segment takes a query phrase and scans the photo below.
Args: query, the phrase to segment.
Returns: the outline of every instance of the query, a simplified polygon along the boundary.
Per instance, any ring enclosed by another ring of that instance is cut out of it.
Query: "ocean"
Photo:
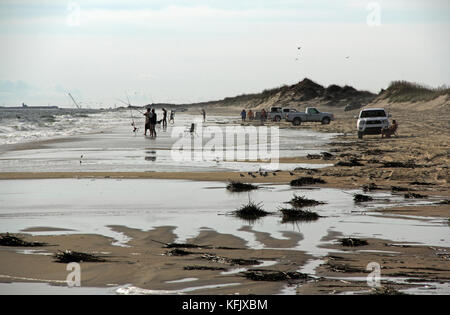
[[[12,109],[0,108],[0,145],[21,143],[69,136],[80,134],[102,131],[119,124],[131,124],[131,115],[130,111],[122,110],[112,110],[80,109]]]

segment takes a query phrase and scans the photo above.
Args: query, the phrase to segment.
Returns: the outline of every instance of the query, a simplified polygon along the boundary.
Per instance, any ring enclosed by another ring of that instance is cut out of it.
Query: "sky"
[[[377,93],[395,80],[407,80],[435,87],[450,84],[450,0],[382,0],[376,1],[354,0],[153,0],[91,0],[75,1],[53,0],[0,0],[0,106],[41,105],[74,106],[67,93],[71,93],[82,106],[92,108],[122,106],[121,100],[129,99],[134,106],[157,102],[186,103],[219,99],[246,93],[253,93],[287,84],[293,84],[307,77],[324,86],[332,84],[347,85]]]

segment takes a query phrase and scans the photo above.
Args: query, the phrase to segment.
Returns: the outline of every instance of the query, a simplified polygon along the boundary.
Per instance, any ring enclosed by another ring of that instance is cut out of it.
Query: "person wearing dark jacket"
[[[155,129],[157,121],[157,113],[156,115],[155,110],[154,107],[151,111],[152,114],[150,118],[150,136],[154,138],[156,138],[156,129]]]
[[[145,117],[145,130],[144,135],[147,135],[147,130],[150,130],[150,134],[151,136],[150,119],[151,113],[150,108],[147,108],[147,111],[143,114]]]

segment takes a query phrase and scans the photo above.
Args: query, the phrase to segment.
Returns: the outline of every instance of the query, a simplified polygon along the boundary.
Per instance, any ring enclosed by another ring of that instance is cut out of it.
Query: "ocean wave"
[[[14,144],[51,138],[68,136],[96,131],[103,131],[109,128],[114,124],[120,124],[124,122],[124,118],[127,117],[125,113],[120,111],[114,111],[58,109],[50,110],[4,110],[0,109],[0,145],[5,144]]]

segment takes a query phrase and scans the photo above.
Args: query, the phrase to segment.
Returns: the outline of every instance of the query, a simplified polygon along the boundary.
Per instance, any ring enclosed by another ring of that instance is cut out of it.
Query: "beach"
[[[175,142],[170,129],[177,126],[185,128],[200,116],[195,109],[176,117],[176,123],[153,140],[132,132],[127,118],[98,133],[90,130],[86,133],[0,146],[0,233],[10,232],[29,241],[43,242],[49,245],[30,249],[0,246],[0,292],[4,294],[16,287],[32,294],[43,288],[32,284],[48,284],[63,294],[76,294],[77,288],[65,288],[66,265],[55,261],[53,255],[59,251],[71,250],[101,255],[106,262],[81,262],[81,289],[92,288],[97,294],[310,294],[373,293],[380,289],[368,285],[369,263],[376,262],[381,268],[381,287],[412,294],[450,294],[450,251],[448,198],[449,135],[448,106],[432,110],[393,106],[386,106],[392,116],[400,122],[398,135],[383,140],[378,134],[358,140],[355,129],[357,112],[346,112],[342,109],[322,108],[335,112],[336,120],[328,125],[308,123],[295,127],[286,122],[266,122],[266,126],[280,126],[279,159],[275,169],[268,161],[228,159],[174,161],[170,151]],[[321,215],[317,220],[287,222],[279,211],[296,195],[324,202],[308,209]],[[257,122],[240,122],[238,108],[207,108],[207,120],[203,127],[244,126],[260,126]],[[259,203],[270,214],[256,220],[244,220],[231,213],[250,200]],[[308,276],[298,279],[292,276],[276,281],[259,281],[248,276],[249,272],[276,275],[297,272]],[[259,185],[257,190],[241,193],[229,193],[225,187],[231,180]],[[324,182],[296,187],[290,185],[291,181],[302,177],[320,178]],[[348,248],[340,244],[342,238],[365,239],[369,245]],[[171,253],[170,243],[197,245],[193,248],[179,247],[188,253],[178,255]],[[370,202],[354,203],[354,194],[363,194],[372,197]]]

